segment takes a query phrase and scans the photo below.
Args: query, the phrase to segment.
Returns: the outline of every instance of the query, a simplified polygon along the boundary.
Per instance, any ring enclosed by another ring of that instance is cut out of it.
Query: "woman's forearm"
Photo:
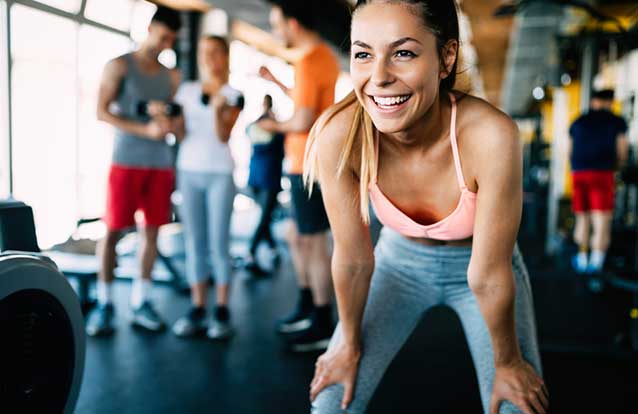
[[[357,262],[352,260],[348,255],[334,251],[332,262],[332,271],[338,307],[339,318],[343,336],[344,345],[353,348],[359,348],[361,340],[361,323],[365,306],[367,299],[371,278],[374,267],[374,260],[367,260],[363,262]]]
[[[511,267],[498,272],[492,271],[488,278],[483,275],[470,276],[470,285],[479,305],[482,314],[489,330],[494,351],[494,362],[496,366],[505,366],[518,361],[522,358],[516,332],[514,308],[515,302],[515,283]]]
[[[232,121],[228,119],[227,109],[222,107],[216,111],[216,121],[215,126],[217,135],[221,142],[226,143],[229,141],[233,125]]]

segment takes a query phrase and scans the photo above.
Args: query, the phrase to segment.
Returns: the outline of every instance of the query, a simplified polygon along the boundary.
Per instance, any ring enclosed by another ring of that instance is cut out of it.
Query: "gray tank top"
[[[167,102],[171,99],[172,86],[170,72],[163,66],[157,74],[149,75],[141,72],[131,53],[122,56],[127,62],[127,73],[122,82],[118,96],[115,102],[118,108],[118,115],[129,120],[145,123],[151,119],[147,116],[138,114],[137,106],[140,101],[157,100]],[[128,167],[161,168],[172,168],[174,164],[174,157],[172,148],[163,141],[156,141],[130,134],[118,129],[116,131],[112,157],[112,164]]]

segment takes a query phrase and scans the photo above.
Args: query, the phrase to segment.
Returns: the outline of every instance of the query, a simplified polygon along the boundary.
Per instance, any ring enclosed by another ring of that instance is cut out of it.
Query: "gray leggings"
[[[471,247],[426,246],[409,240],[385,227],[375,250],[376,263],[362,325],[362,353],[354,397],[347,414],[363,414],[387,368],[424,314],[433,306],[443,304],[452,308],[459,316],[467,339],[478,378],[483,409],[488,413],[494,375],[493,350],[488,329],[475,298],[467,283],[467,271],[471,254]],[[519,250],[515,248],[512,262],[516,284],[515,313],[517,333],[524,358],[541,374],[541,365],[537,342],[531,289],[528,275]],[[343,414],[340,408],[343,392],[342,385],[334,385],[327,388],[318,395],[313,404],[312,414]],[[507,401],[501,404],[500,413],[521,413],[514,405]],[[340,326],[337,326],[330,345],[335,343],[341,335]]]
[[[216,281],[219,285],[226,285],[229,281],[231,270],[231,261],[229,253],[229,242],[230,222],[236,190],[232,175],[178,170],[178,188],[182,197],[182,201],[179,211],[181,220],[183,225],[186,251],[186,270],[188,281],[192,285],[205,280],[210,276],[210,264]]]

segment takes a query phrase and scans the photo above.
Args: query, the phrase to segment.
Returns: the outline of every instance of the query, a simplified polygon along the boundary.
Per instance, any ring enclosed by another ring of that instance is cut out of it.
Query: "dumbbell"
[[[241,109],[243,109],[244,105],[244,97],[240,95],[235,97],[229,98],[227,96],[228,104],[229,106],[233,107],[237,107]],[[203,93],[202,93],[200,97],[200,100],[203,105],[209,105],[210,101],[211,98],[209,94]]]
[[[165,116],[170,117],[176,117],[182,115],[182,108],[180,104],[170,102],[164,104],[163,112]],[[149,101],[139,101],[137,104],[137,114],[141,116],[149,116]]]

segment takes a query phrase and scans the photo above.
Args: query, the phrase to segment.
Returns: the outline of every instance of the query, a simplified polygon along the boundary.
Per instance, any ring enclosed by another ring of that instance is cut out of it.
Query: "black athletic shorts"
[[[304,187],[302,175],[289,175],[291,187],[292,214],[300,234],[309,235],[321,233],[326,231],[330,228],[320,189],[317,185],[314,186],[312,194],[309,199],[308,190]]]

